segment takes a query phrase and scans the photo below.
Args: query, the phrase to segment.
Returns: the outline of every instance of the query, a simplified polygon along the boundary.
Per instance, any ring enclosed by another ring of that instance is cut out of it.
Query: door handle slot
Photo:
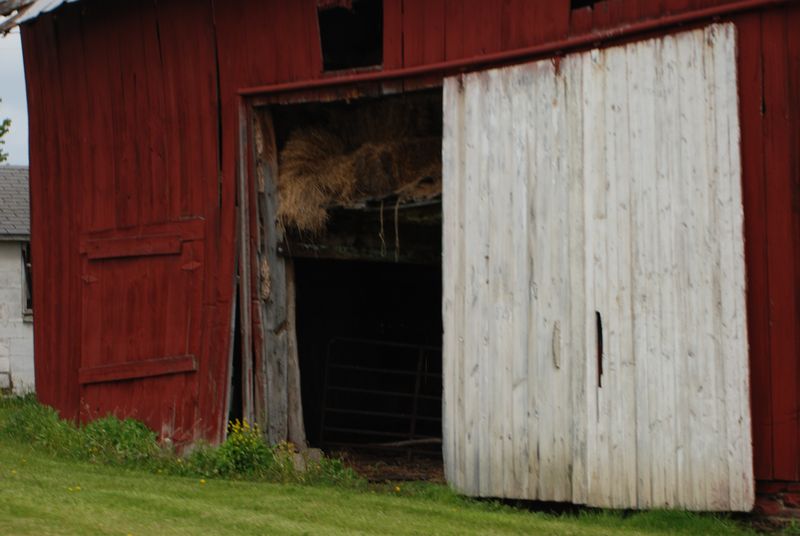
[[[604,346],[602,317],[599,311],[595,311],[596,319],[596,349],[597,371],[597,387],[602,389],[603,362]]]

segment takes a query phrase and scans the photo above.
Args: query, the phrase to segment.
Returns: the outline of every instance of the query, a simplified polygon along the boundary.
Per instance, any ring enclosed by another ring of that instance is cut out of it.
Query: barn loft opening
[[[318,20],[324,70],[329,71],[358,68],[381,65],[383,56],[383,0],[321,0],[318,5]]]
[[[586,7],[593,8],[595,4],[596,4],[604,0],[571,0],[571,9],[574,10],[584,8]]]
[[[277,216],[281,236],[277,253],[291,265],[296,299],[295,318],[305,432],[310,445],[364,459],[381,459],[384,467],[410,464],[425,474],[441,470],[442,322],[441,221],[441,90],[343,102],[313,103],[272,107],[271,113],[277,144]]]

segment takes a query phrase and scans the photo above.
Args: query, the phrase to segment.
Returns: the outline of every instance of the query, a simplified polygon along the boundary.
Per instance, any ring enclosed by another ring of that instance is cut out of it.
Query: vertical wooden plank
[[[603,59],[599,51],[593,51],[582,56],[584,92],[580,111],[583,121],[584,218],[586,231],[585,258],[586,290],[585,321],[585,357],[587,364],[587,376],[585,381],[588,404],[587,448],[588,452],[587,469],[588,475],[587,504],[603,504],[609,493],[610,479],[607,436],[603,432],[604,417],[601,413],[602,395],[599,363],[600,351],[600,340],[596,311],[598,302],[603,302],[597,295],[598,282],[604,280],[605,241],[603,220],[605,216],[605,183],[601,183],[605,166],[603,144],[604,98]]]
[[[443,326],[443,438],[442,449],[445,479],[449,482],[460,482],[461,478],[456,469],[458,464],[459,454],[456,448],[456,441],[460,441],[458,419],[463,407],[457,404],[456,392],[459,388],[458,376],[456,371],[463,354],[458,351],[457,339],[462,333],[456,306],[458,281],[460,270],[456,261],[459,235],[459,216],[458,193],[462,178],[458,164],[460,159],[462,142],[460,136],[464,129],[460,121],[463,109],[460,105],[462,101],[460,78],[452,77],[444,80],[443,84],[442,209],[443,214],[442,241],[442,255],[443,289],[442,304]]]
[[[45,15],[22,29],[29,115],[30,167],[31,208],[32,250],[34,257],[40,259],[34,267],[34,284],[38,290],[34,296],[34,307],[37,312],[37,327],[34,333],[36,355],[56,355],[43,352],[55,352],[69,348],[70,343],[59,319],[59,312],[64,312],[55,300],[42,300],[42,296],[68,296],[66,288],[60,285],[61,278],[51,277],[47,271],[35,267],[56,266],[68,266],[68,260],[63,256],[62,233],[67,227],[56,204],[57,191],[54,182],[58,165],[55,129],[53,121],[59,117],[56,99],[49,93],[58,87],[53,79],[55,72],[52,50],[57,50],[53,35],[53,21]],[[77,377],[70,375],[78,357],[69,352],[66,359],[57,360],[47,367],[37,366],[35,371],[37,395],[43,403],[62,408],[68,417],[75,418],[78,414],[78,402]],[[38,232],[50,228],[55,229],[52,233]]]
[[[796,304],[796,282],[794,278],[794,265],[791,158],[791,145],[790,100],[787,71],[787,30],[785,10],[775,10],[764,13],[762,33],[764,85],[764,157],[767,211],[767,244],[770,305],[770,350],[773,429],[774,478],[784,480],[798,479],[798,404],[796,387],[798,367],[795,333],[798,323]]]
[[[594,31],[601,31],[607,29],[612,26],[612,14],[607,0],[594,5],[592,9],[592,27]]]
[[[753,426],[754,470],[757,479],[772,479],[773,460],[771,416],[772,412],[769,340],[769,321],[765,183],[764,179],[762,107],[763,103],[761,13],[741,15],[736,21],[739,42],[738,53],[738,64],[739,113],[741,120],[741,132],[745,249],[748,288],[747,304],[748,334],[750,351],[751,397]]]
[[[584,92],[582,56],[572,56],[563,59],[561,64],[566,92],[563,103],[567,133],[564,155],[569,186],[568,235],[569,290],[570,300],[566,316],[566,323],[560,334],[562,339],[564,358],[567,362],[571,395],[572,449],[571,501],[583,505],[588,501],[587,482],[587,422],[590,417],[588,410],[586,336],[587,317],[586,313],[585,246],[587,233],[584,210],[584,195],[585,183],[583,162],[584,146],[583,117],[581,111]]]
[[[296,289],[293,263],[289,260],[286,265],[286,281],[287,289],[286,293],[287,311],[286,325],[287,339],[287,440],[300,449],[305,449],[307,445],[303,411],[301,385],[300,369],[296,327]]]
[[[496,365],[493,358],[493,349],[490,345],[492,324],[490,318],[490,278],[489,265],[492,241],[496,238],[492,235],[491,222],[492,207],[490,195],[495,149],[492,133],[486,126],[486,120],[494,115],[492,108],[492,92],[495,88],[493,77],[497,71],[490,71],[483,73],[478,73],[480,94],[477,107],[478,137],[476,147],[479,159],[477,164],[476,175],[477,196],[473,199],[476,205],[474,214],[478,224],[477,232],[474,236],[476,243],[476,256],[473,260],[475,298],[477,303],[475,321],[479,338],[476,349],[478,381],[480,388],[479,405],[477,413],[478,429],[477,439],[480,462],[478,475],[480,496],[491,496],[491,482],[494,456],[502,454],[492,452],[491,421],[494,416],[492,407],[493,395],[492,373]]]
[[[383,5],[383,66],[385,70],[392,70],[401,68],[403,65],[403,0],[384,0]]]
[[[553,140],[548,130],[552,125],[550,111],[554,97],[554,84],[552,78],[552,68],[548,61],[539,61],[533,65],[535,85],[530,94],[536,96],[532,102],[536,115],[532,127],[535,141],[532,166],[529,178],[531,185],[529,196],[532,225],[529,246],[532,296],[529,346],[530,358],[532,362],[535,404],[530,406],[536,414],[535,436],[533,443],[536,447],[533,454],[537,457],[537,474],[538,478],[536,497],[541,500],[547,498],[558,484],[555,457],[555,426],[558,409],[557,394],[555,390],[552,356],[552,334],[555,312],[553,283],[558,274],[554,273],[552,265],[555,247],[550,247],[551,236],[559,236],[554,224],[558,211],[562,210],[555,195],[554,174],[552,170]]]
[[[577,9],[572,9],[570,15],[570,35],[574,36],[583,35],[591,32],[592,28],[593,11],[592,8],[587,6]]]
[[[465,56],[464,29],[466,13],[465,10],[465,3],[460,0],[445,0],[446,17],[445,28],[445,56],[447,60],[457,59]]]
[[[791,150],[792,173],[793,211],[794,229],[793,236],[794,254],[795,310],[800,313],[800,286],[798,282],[800,278],[800,135],[798,131],[800,127],[800,106],[795,99],[790,99],[791,111],[792,112],[790,129],[793,139]],[[789,80],[790,86],[789,95],[797,95],[800,91],[800,35],[795,31],[789,31],[787,35],[788,41],[788,50]],[[797,354],[795,360],[796,365],[797,379],[795,386],[796,407],[795,416],[795,425],[797,429],[798,442],[800,446],[800,363]],[[798,28],[800,24],[800,7],[796,6],[788,7],[787,28]],[[796,322],[794,327],[795,337],[795,349],[800,348],[800,325]],[[799,459],[795,479],[800,480],[800,461]]]
[[[584,197],[586,234],[585,254],[586,294],[586,335],[585,340],[587,367],[586,385],[588,405],[587,448],[588,453],[587,468],[588,475],[587,504],[606,504],[610,495],[610,462],[608,458],[608,440],[604,430],[606,416],[602,409],[604,393],[601,386],[602,380],[600,362],[607,357],[599,348],[602,334],[597,317],[597,307],[605,304],[602,293],[606,276],[604,261],[606,257],[604,228],[606,187],[604,178],[605,154],[602,147],[604,116],[604,64],[600,51],[594,50],[583,55],[583,85],[588,90],[584,93],[581,112],[584,126],[583,140]]]
[[[510,337],[508,332],[509,304],[505,291],[508,285],[507,262],[511,254],[509,244],[509,226],[505,220],[510,192],[506,165],[509,129],[507,108],[508,92],[506,72],[495,70],[490,73],[489,85],[485,97],[487,108],[491,113],[484,119],[487,132],[492,133],[491,139],[492,147],[488,156],[486,177],[487,185],[487,201],[489,205],[487,228],[489,236],[486,261],[487,269],[487,316],[483,319],[488,325],[488,344],[487,371],[491,396],[487,403],[490,407],[488,436],[489,443],[486,457],[490,458],[489,491],[490,496],[503,496],[507,493],[505,487],[505,460],[507,452],[505,446],[505,422],[511,417],[510,408],[505,402],[508,392],[505,383],[505,373],[508,362],[506,357],[499,360],[488,356],[510,356]]]
[[[488,2],[484,0],[462,0],[463,5],[462,34],[461,38],[463,44],[462,57],[468,57],[492,53],[501,50],[501,5],[497,2]]]
[[[281,239],[277,225],[277,200],[276,180],[278,169],[278,159],[275,133],[271,115],[268,110],[261,110],[259,114],[264,148],[262,172],[264,179],[264,197],[260,207],[262,211],[259,215],[264,232],[262,237],[263,243],[261,249],[265,255],[260,261],[267,264],[269,281],[269,294],[262,297],[262,315],[264,339],[264,357],[267,391],[267,435],[271,443],[277,443],[286,439],[288,432],[288,382],[289,334],[286,329],[288,317],[288,286],[286,261],[277,254],[277,245]]]
[[[609,179],[608,225],[610,238],[608,243],[609,267],[613,290],[609,297],[607,345],[609,350],[609,387],[613,387],[615,403],[609,409],[611,417],[613,467],[617,468],[614,480],[618,487],[615,494],[617,504],[636,504],[636,459],[624,453],[636,452],[636,438],[635,427],[629,424],[635,421],[635,365],[633,351],[631,283],[630,218],[630,184],[634,179],[630,172],[630,151],[629,116],[630,104],[628,100],[627,51],[630,47],[620,47],[607,52],[608,69],[606,99],[606,168]],[[616,17],[618,7],[612,7]]]
[[[537,292],[536,280],[539,276],[537,262],[539,261],[538,248],[538,227],[543,219],[536,206],[538,182],[531,179],[538,175],[538,169],[541,138],[538,134],[541,127],[539,94],[543,81],[540,75],[542,69],[536,62],[520,68],[525,70],[525,80],[530,83],[530,88],[522,93],[526,101],[527,114],[522,125],[526,142],[525,161],[525,180],[527,184],[524,201],[528,229],[525,237],[527,254],[525,258],[527,277],[524,288],[527,316],[524,320],[528,326],[524,343],[524,352],[528,373],[526,380],[527,402],[527,441],[528,497],[536,499],[541,496],[540,418],[542,413],[537,344],[539,339],[539,314],[536,306]]]
[[[675,288],[680,275],[676,271],[651,268],[650,277],[655,278],[662,310],[651,308],[647,321],[650,326],[660,325],[660,329],[648,341],[648,349],[654,342],[661,351],[647,374],[648,384],[658,386],[648,394],[651,408],[647,421],[638,423],[641,432],[661,439],[654,443],[650,453],[652,504],[678,505],[677,491],[684,455],[683,436],[679,434],[679,422],[686,416],[678,414],[678,391],[682,377],[678,375],[680,361],[678,339],[683,336],[677,317],[668,314],[659,322],[659,315],[679,309]],[[643,237],[647,242],[646,247],[656,248],[662,266],[676,266],[678,262],[675,231],[679,226],[679,190],[675,185],[680,159],[679,146],[668,137],[677,130],[679,100],[674,96],[678,70],[677,49],[674,38],[666,38],[660,44],[653,59],[655,71],[649,97],[650,117],[655,117],[652,124],[664,126],[658,129],[646,128],[647,118],[642,119],[642,133],[655,159],[653,173],[656,183],[657,204],[652,207],[661,222],[667,223]]]
[[[708,202],[705,156],[705,128],[701,86],[703,81],[699,70],[702,66],[699,52],[691,39],[677,39],[679,92],[681,96],[679,107],[681,116],[677,126],[679,135],[669,141],[680,145],[680,220],[686,231],[683,236],[682,263],[678,267],[684,287],[679,289],[686,311],[681,328],[685,333],[685,394],[688,404],[688,439],[689,469],[687,485],[687,504],[696,510],[707,494],[708,480],[703,473],[699,461],[708,459],[707,412],[709,407],[706,387],[708,380],[704,364],[709,358],[707,341],[705,335],[708,331],[707,320],[710,314],[704,294],[707,288],[708,267],[702,265],[705,242],[702,227],[707,217],[705,213]]]
[[[465,201],[464,212],[471,215],[465,221],[464,229],[465,239],[465,302],[464,351],[465,430],[463,439],[465,443],[465,467],[464,490],[473,495],[481,494],[480,476],[482,461],[479,448],[481,430],[479,420],[479,409],[482,402],[480,376],[484,372],[479,359],[480,347],[482,343],[479,304],[479,288],[482,283],[479,265],[483,258],[479,240],[483,221],[479,214],[480,172],[479,168],[481,160],[479,153],[480,139],[480,120],[482,116],[480,105],[480,75],[466,75],[465,80],[465,145],[471,149],[466,151],[465,174]]]
[[[642,18],[640,13],[641,11],[640,0],[622,0],[621,11],[621,18],[620,20],[626,23],[630,23],[638,21]]]
[[[680,75],[680,61],[677,38],[668,37],[663,40],[662,59],[662,78],[659,87],[663,113],[660,117],[664,124],[657,134],[656,142],[659,147],[659,154],[669,186],[672,227],[670,231],[672,249],[670,262],[675,266],[673,277],[666,280],[669,290],[673,297],[669,303],[684,316],[692,315],[685,300],[686,257],[684,233],[676,233],[675,229],[685,229],[682,212],[686,201],[682,184],[684,155],[680,138],[680,126],[685,116],[681,110],[684,92]],[[689,428],[689,400],[685,393],[685,384],[688,380],[686,340],[689,334],[683,333],[684,321],[674,317],[670,330],[664,330],[673,352],[672,366],[664,366],[664,373],[673,378],[674,394],[673,407],[662,405],[658,415],[674,411],[674,422],[673,429],[675,459],[674,463],[675,488],[663,492],[666,500],[672,499],[674,505],[689,504],[691,496],[688,492],[691,473],[691,450]],[[670,466],[664,462],[657,471],[666,473]],[[665,476],[665,486],[670,477]],[[692,317],[685,321],[692,324]]]
[[[536,221],[534,229],[535,248],[532,252],[533,264],[532,268],[534,292],[532,309],[536,311],[537,336],[534,354],[538,396],[540,404],[539,430],[540,494],[542,499],[560,501],[571,499],[572,429],[573,412],[571,407],[570,380],[571,363],[566,358],[565,341],[570,339],[569,322],[572,303],[569,288],[570,220],[570,182],[565,180],[568,160],[566,87],[560,63],[543,61],[536,64],[537,90],[533,96],[537,112],[537,135],[535,168],[530,178],[535,194],[534,208]],[[552,240],[553,236],[568,237],[561,240]]]
[[[570,13],[570,0],[559,0],[547,2],[533,2],[525,0],[505,0],[502,5],[501,20],[501,39],[503,49],[507,50],[562,39],[567,35],[569,29]]]
[[[594,21],[594,29],[599,30],[619,26],[625,19],[625,6],[623,3],[624,0],[605,0],[602,2],[594,5],[595,14]]]
[[[443,61],[445,54],[445,0],[404,0],[402,13],[403,43],[403,65],[407,67],[433,63]]]
[[[744,339],[737,333],[726,333],[723,324],[738,324],[733,313],[729,308],[743,292],[743,288],[737,288],[740,265],[733,252],[737,245],[732,230],[734,226],[731,205],[740,200],[740,195],[733,197],[729,187],[728,139],[731,135],[727,118],[730,109],[737,110],[736,103],[725,97],[727,82],[735,87],[735,78],[725,80],[726,56],[719,42],[726,42],[723,29],[711,25],[699,36],[697,46],[701,51],[704,101],[705,147],[707,166],[705,173],[708,184],[708,219],[705,230],[706,241],[705,252],[711,266],[708,282],[710,299],[714,305],[710,322],[706,324],[710,340],[707,370],[712,380],[703,389],[709,392],[709,417],[712,434],[721,439],[709,441],[709,464],[713,473],[706,483],[706,501],[715,509],[722,509],[731,502],[730,477],[733,453],[728,451],[729,437],[736,437],[734,429],[729,429],[728,406],[726,398],[728,386],[740,391],[734,380],[739,373],[739,360]],[[729,358],[727,363],[722,360],[723,355]],[[731,63],[735,63],[735,58],[730,56]],[[723,275],[722,266],[728,267]]]
[[[658,17],[663,11],[663,0],[638,0],[639,4],[639,10],[640,18],[644,19]]]
[[[458,149],[457,174],[459,182],[456,186],[458,190],[455,198],[457,217],[454,223],[459,234],[455,241],[456,253],[454,261],[457,266],[455,276],[454,295],[454,305],[456,325],[458,330],[456,344],[458,361],[456,362],[455,371],[457,389],[454,393],[457,406],[460,410],[460,415],[456,422],[458,436],[454,443],[459,455],[456,468],[457,473],[465,479],[468,445],[463,445],[468,423],[466,416],[466,408],[467,400],[471,393],[466,388],[468,373],[465,342],[467,325],[466,318],[467,300],[469,296],[467,292],[466,233],[467,204],[466,197],[466,143],[465,145],[466,108],[463,78],[458,78],[458,121],[455,127],[459,129],[458,140],[462,142]]]
[[[657,247],[653,235],[654,227],[646,225],[648,216],[655,213],[656,197],[652,181],[643,180],[632,180],[630,196],[631,226],[631,247],[637,253],[632,260],[631,268],[633,273],[632,290],[634,297],[632,304],[634,331],[632,355],[635,359],[636,385],[653,385],[652,377],[660,381],[660,359],[653,363],[638,358],[647,354],[652,345],[651,340],[659,334],[652,328],[659,324],[651,322],[655,312],[648,297],[648,289],[639,283],[654,275],[648,262],[650,249]],[[656,145],[652,139],[657,132],[649,126],[656,123],[654,104],[654,72],[659,66],[661,58],[656,59],[647,43],[632,44],[629,49],[626,75],[630,83],[628,90],[629,106],[638,113],[632,118],[631,129],[629,133],[631,146],[638,149],[631,152],[630,166],[632,177],[650,177],[654,175],[656,162]],[[652,466],[659,456],[659,445],[670,440],[670,436],[665,436],[653,429],[650,413],[657,413],[658,398],[669,394],[658,388],[650,390],[637,389],[636,398],[637,506],[648,509],[660,496],[659,475]],[[660,219],[665,216],[659,212]]]
[[[723,174],[720,178],[720,203],[723,213],[719,227],[722,260],[720,266],[732,266],[731,270],[720,270],[722,288],[736,290],[732,292],[721,292],[720,336],[723,346],[719,362],[724,370],[724,408],[728,438],[721,454],[729,460],[728,497],[733,508],[739,510],[748,508],[754,501],[754,484],[751,470],[753,457],[752,442],[748,440],[747,422],[751,420],[749,398],[736,395],[741,392],[750,392],[750,378],[747,365],[748,356],[736,350],[747,346],[747,335],[739,326],[746,326],[746,302],[744,248],[744,215],[741,200],[742,195],[740,145],[740,128],[737,115],[724,110],[738,110],[735,26],[728,25],[711,29],[713,37],[723,40],[723,44],[715,49],[714,76],[717,95],[716,141],[719,146],[717,152]],[[731,355],[737,356],[737,361],[731,362],[725,358]],[[728,240],[728,233],[733,234],[733,240]]]
[[[684,12],[690,9],[692,0],[661,0],[663,4],[662,13],[666,15]]]
[[[238,288],[238,302],[240,321],[241,350],[239,355],[241,369],[242,415],[248,422],[253,423],[255,418],[253,382],[254,378],[252,335],[252,311],[251,282],[253,278],[251,260],[251,240],[250,231],[251,227],[250,206],[252,197],[249,169],[248,148],[251,142],[248,126],[250,122],[245,102],[240,102],[239,113],[237,180],[239,199],[237,216],[238,270],[239,279]]]
[[[511,329],[512,349],[511,391],[512,411],[511,417],[512,437],[512,457],[513,474],[507,482],[512,481],[516,496],[530,496],[530,481],[529,460],[530,456],[528,428],[528,377],[531,369],[528,353],[530,274],[528,243],[529,228],[528,211],[528,169],[529,141],[525,124],[531,124],[530,117],[532,106],[530,90],[533,84],[530,66],[522,66],[511,73],[511,109],[515,117],[521,120],[521,128],[514,129],[511,143],[510,172],[512,182],[510,195],[511,203],[510,211],[512,227],[509,231],[512,237],[513,262],[510,268],[512,275],[511,313],[512,323]]]
[[[571,391],[574,362],[570,358],[573,341],[572,310],[580,306],[577,295],[573,295],[572,264],[573,245],[570,238],[575,234],[573,230],[580,227],[580,219],[574,219],[572,183],[569,168],[571,147],[570,142],[570,116],[578,107],[573,108],[568,101],[568,80],[560,60],[548,62],[552,73],[553,98],[550,103],[550,127],[544,130],[553,140],[553,148],[550,166],[552,177],[551,181],[555,188],[550,210],[558,207],[555,212],[554,231],[551,236],[559,236],[567,238],[551,242],[550,247],[554,250],[551,263],[554,312],[546,338],[550,343],[549,351],[542,356],[549,362],[551,372],[555,377],[553,384],[556,404],[554,434],[555,475],[556,483],[550,496],[553,501],[573,501],[572,473],[574,469],[573,448],[574,439],[573,420],[577,411],[572,404],[573,399]]]

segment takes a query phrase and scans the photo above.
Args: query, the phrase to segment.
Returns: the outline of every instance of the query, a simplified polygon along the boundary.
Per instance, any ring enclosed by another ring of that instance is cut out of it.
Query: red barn
[[[228,418],[246,417],[260,423],[271,441],[289,439],[300,445],[429,448],[442,444],[446,477],[455,488],[472,495],[567,501],[598,506],[749,510],[757,487],[766,498],[800,483],[800,71],[800,3],[789,0],[337,0],[267,1],[233,0],[4,0],[5,27],[21,26],[28,92],[37,394],[66,417],[88,419],[111,412],[140,419],[177,443],[223,439]]]

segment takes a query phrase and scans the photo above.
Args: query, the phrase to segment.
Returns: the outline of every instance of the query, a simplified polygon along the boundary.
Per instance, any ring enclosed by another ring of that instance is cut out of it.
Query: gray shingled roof
[[[28,182],[28,166],[20,166],[0,165],[0,240],[21,239],[29,239],[30,231],[29,189]]]

